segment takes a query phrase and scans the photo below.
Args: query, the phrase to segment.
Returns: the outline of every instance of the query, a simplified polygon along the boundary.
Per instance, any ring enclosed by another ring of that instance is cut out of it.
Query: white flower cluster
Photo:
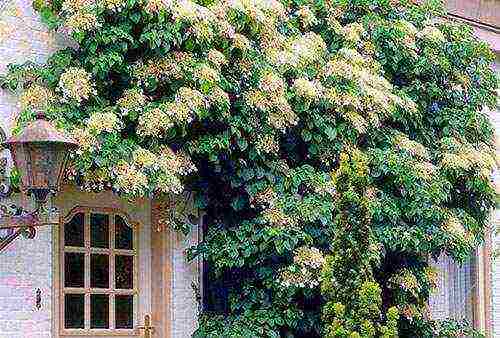
[[[311,81],[304,78],[299,78],[294,81],[293,86],[293,90],[298,96],[308,100],[313,100],[317,99],[320,95],[322,91],[321,84],[316,81]]]
[[[200,82],[201,83],[206,83],[213,84],[218,83],[220,79],[219,72],[216,70],[207,65],[202,65],[194,70],[194,79]]]
[[[450,216],[443,224],[443,229],[445,230],[454,236],[459,237],[463,237],[465,234],[465,229],[462,223],[457,217],[453,216]]]
[[[129,89],[124,91],[122,97],[117,100],[117,105],[124,116],[128,115],[131,111],[141,111],[144,107],[146,103],[146,98],[141,89],[137,88],[132,88],[134,89]]]
[[[113,171],[113,175],[115,179],[114,187],[118,191],[127,194],[140,196],[145,194],[144,193],[148,187],[148,179],[145,173],[141,171],[138,167],[132,164],[123,161],[118,163],[115,167]]]
[[[87,128],[75,128],[71,134],[73,139],[79,144],[79,148],[76,150],[77,154],[82,154],[85,152],[89,152],[98,149],[99,145],[95,134],[90,132]]]
[[[398,134],[394,139],[394,143],[397,148],[404,151],[408,152],[411,156],[420,158],[425,159],[429,159],[430,157],[429,153],[425,146],[418,142],[410,139],[405,135],[403,134]]]
[[[219,51],[215,49],[212,49],[208,52],[207,57],[208,61],[218,68],[222,66],[227,64],[227,60],[224,54]]]
[[[196,168],[187,155],[181,152],[176,153],[166,146],[162,146],[156,153],[140,147],[134,150],[132,154],[132,160],[130,163],[123,161],[117,164],[111,173],[114,179],[114,188],[118,191],[127,194],[140,196],[152,191],[178,194],[182,192],[184,188],[180,178],[196,171]],[[151,181],[148,177],[152,177]]]
[[[326,261],[322,253],[317,248],[304,246],[297,249],[294,256],[294,264],[281,271],[280,276],[280,284],[284,287],[313,288],[317,287],[321,281],[320,275],[322,267],[323,267]]]
[[[275,206],[271,206],[263,211],[262,214],[263,220],[270,225],[274,227],[281,228],[291,228],[296,227],[297,223],[295,219],[284,213],[280,208]]]
[[[233,46],[236,50],[237,49],[244,51],[248,50],[251,46],[251,44],[247,37],[241,34],[237,33],[235,33],[233,39]]]
[[[121,130],[122,126],[122,123],[118,116],[112,111],[108,109],[109,110],[105,110],[98,112],[94,113],[87,119],[86,123],[88,130],[89,130],[97,135],[103,132],[107,132],[110,133]]]
[[[393,88],[389,81],[380,73],[380,65],[374,61],[361,55],[354,49],[343,48],[326,64],[322,71],[322,81],[327,84],[335,83],[338,78],[349,80],[358,88],[358,93],[344,92],[339,92],[334,86],[325,88],[323,96],[332,108],[332,111],[339,113],[360,133],[365,133],[369,126],[378,127],[383,119],[390,116],[397,106],[412,112],[416,111],[416,106],[414,102],[408,98],[403,98],[393,93]]]
[[[254,108],[268,113],[268,123],[277,130],[284,132],[289,127],[298,124],[298,117],[292,109],[288,101],[285,93],[287,86],[283,79],[273,72],[268,72],[260,79],[259,88],[246,94],[246,100],[249,105]]]
[[[92,96],[96,94],[96,91],[92,82],[91,76],[85,69],[77,67],[70,67],[61,75],[58,86],[58,90],[62,93],[64,99],[69,100],[74,100],[79,103],[90,98]]]
[[[344,38],[349,42],[356,44],[361,40],[361,35],[363,34],[364,30],[363,26],[361,24],[357,23],[353,23],[343,27],[342,32],[344,34]]]
[[[316,17],[314,13],[309,6],[305,5],[299,7],[295,14],[299,19],[301,23],[303,28],[308,28],[313,26],[317,24],[319,21]]]
[[[112,188],[112,184],[110,182],[110,177],[109,173],[106,169],[102,168],[98,168],[98,169],[87,171],[83,174],[81,187],[82,191],[91,192],[102,191],[106,189]]]
[[[427,161],[423,162],[417,162],[413,163],[413,167],[416,175],[417,176],[427,181],[429,181],[433,178],[437,171],[437,167],[432,163]]]
[[[257,193],[253,196],[251,197],[250,202],[252,207],[262,206],[266,207],[270,207],[274,206],[276,201],[277,195],[275,191],[274,191],[272,187],[267,187],[267,188]]]
[[[410,22],[405,20],[399,20],[395,23],[395,27],[397,27],[404,34],[401,40],[405,46],[411,49],[416,49],[415,40],[416,37],[418,32],[417,28]]]
[[[126,6],[126,1],[128,0],[101,0],[101,1],[106,9],[116,12],[121,12]]]
[[[163,147],[160,151],[158,162],[159,167],[164,171],[171,171],[175,173],[180,176],[185,176],[191,174],[197,170],[195,166],[190,159],[186,153],[180,152],[175,153],[171,148],[167,147]]]
[[[141,168],[150,168],[157,167],[158,165],[158,158],[156,154],[146,149],[142,148],[138,148],[132,153],[133,161],[134,163]]]
[[[210,105],[215,105],[220,108],[225,108],[223,109],[228,110],[230,106],[230,99],[228,94],[218,86],[216,86],[212,88],[210,92],[207,96],[207,100]]]
[[[170,0],[148,0],[145,2],[145,6],[144,8],[148,13],[152,14],[156,14],[163,10],[170,8],[172,1]]]
[[[309,32],[300,36],[287,39],[287,40],[281,43],[278,39],[276,48],[272,43],[268,49],[264,51],[269,61],[281,69],[288,69],[301,68],[320,62],[324,56],[327,50],[326,44],[321,36],[313,32]]]
[[[55,101],[55,96],[53,92],[49,89],[45,87],[35,84],[30,86],[21,94],[19,102],[20,106],[22,110],[27,109],[33,109],[35,110],[40,109],[44,109]]]
[[[62,12],[64,16],[65,20],[65,24],[71,32],[83,32],[92,31],[99,27],[98,16],[97,18],[96,9],[97,3],[93,0],[65,0],[62,5]]]
[[[187,87],[180,87],[176,94],[173,102],[162,103],[148,109],[139,116],[137,130],[139,135],[146,137],[161,137],[167,130],[175,125],[185,125],[191,122],[199,111],[209,107],[210,99],[217,100],[217,103],[222,103],[227,98],[222,90],[212,93],[218,96],[210,96],[206,97],[198,90]]]
[[[168,147],[162,147],[158,157],[158,164],[161,171],[157,184],[158,190],[164,193],[174,193],[178,194],[182,192],[183,188],[180,177],[189,175],[197,170],[197,169],[186,153],[180,152],[175,153],[173,150]]]
[[[169,115],[159,107],[155,107],[155,108],[147,110],[139,116],[138,123],[137,132],[140,136],[147,137],[160,137],[170,128],[174,126],[174,123]]]
[[[433,26],[425,26],[421,31],[417,33],[416,37],[420,39],[424,39],[437,43],[442,43],[446,42],[446,39],[444,35],[437,27]]]
[[[295,251],[294,262],[302,267],[307,267],[316,270],[321,269],[325,263],[325,259],[323,255],[319,249],[312,247],[308,247],[304,246],[299,248]]]
[[[443,147],[444,153],[439,164],[441,168],[454,170],[467,171],[471,170],[472,168],[479,169],[479,175],[485,180],[491,183],[490,178],[492,170],[496,167],[496,160],[495,155],[487,145],[475,145],[464,143],[457,139],[452,139],[452,146],[448,147]]]
[[[257,136],[257,138],[255,144],[256,149],[259,154],[278,154],[279,150],[279,144],[276,139],[273,135],[266,134],[261,136],[261,135]]]
[[[277,19],[284,18],[286,13],[285,8],[281,2],[276,0],[256,0],[252,1],[244,0],[233,0],[223,4],[222,6],[226,6],[232,10],[245,15],[249,18],[256,23],[264,24],[268,22],[275,22]]]

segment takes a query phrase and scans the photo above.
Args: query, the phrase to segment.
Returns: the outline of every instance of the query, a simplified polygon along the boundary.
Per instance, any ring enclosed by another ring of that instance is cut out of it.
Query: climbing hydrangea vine
[[[19,128],[42,108],[50,119],[71,133],[80,144],[66,176],[89,192],[111,189],[123,196],[165,198],[187,190],[195,193],[197,206],[205,211],[205,241],[189,251],[190,258],[201,257],[207,262],[207,283],[197,337],[434,337],[472,335],[462,323],[432,320],[426,303],[438,277],[430,262],[443,253],[461,262],[481,243],[494,200],[494,190],[489,175],[495,164],[492,139],[493,131],[484,107],[495,107],[497,82],[492,70],[493,54],[466,26],[446,20],[440,1],[378,0],[35,0],[34,5],[49,28],[72,38],[72,46],[54,53],[45,64],[11,65],[1,80],[2,87],[21,90]]]

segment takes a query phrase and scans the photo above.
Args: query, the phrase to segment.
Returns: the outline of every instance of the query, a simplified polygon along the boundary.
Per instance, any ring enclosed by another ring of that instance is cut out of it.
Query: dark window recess
[[[80,247],[84,247],[84,213],[77,213],[71,220],[71,221],[64,225],[64,246]]]
[[[120,249],[133,250],[133,230],[125,221],[122,217],[117,215],[115,218],[115,248]]]
[[[133,256],[126,256],[116,255],[115,258],[115,272],[116,276],[115,281],[115,285],[117,289],[133,289]]]
[[[115,327],[118,329],[133,329],[133,295],[115,295]]]
[[[91,247],[98,248],[109,248],[109,216],[104,214],[91,214],[90,218],[91,240]]]
[[[85,322],[84,313],[84,294],[65,294],[65,314],[64,327],[68,329],[80,329],[84,328],[84,320]]]
[[[91,254],[91,265],[90,276],[91,288],[109,288],[109,256],[101,254]]]
[[[68,252],[64,254],[64,283],[65,287],[84,288],[84,253],[68,253]]]
[[[91,320],[90,327],[93,329],[105,329],[109,328],[109,295],[101,294],[93,294],[90,296],[91,304],[91,309],[90,314]]]

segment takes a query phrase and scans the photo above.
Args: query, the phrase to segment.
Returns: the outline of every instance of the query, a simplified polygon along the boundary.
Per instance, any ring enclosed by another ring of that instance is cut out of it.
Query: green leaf
[[[304,131],[303,129],[301,133],[302,139],[306,142],[308,142],[312,140],[312,135],[309,131],[304,129]]]
[[[245,151],[247,149],[248,145],[248,144],[245,138],[241,137],[237,139],[237,143],[239,147],[242,151]]]
[[[334,140],[337,136],[337,130],[334,128],[330,126],[327,126],[324,130],[324,131],[327,136],[329,140]]]
[[[40,10],[41,19],[43,23],[45,23],[48,27],[50,30],[57,28],[59,24],[59,17],[48,7],[42,7]]]
[[[139,23],[139,22],[141,18],[141,13],[139,12],[135,12],[130,15],[130,20],[131,18],[132,22],[137,23],[135,24]]]

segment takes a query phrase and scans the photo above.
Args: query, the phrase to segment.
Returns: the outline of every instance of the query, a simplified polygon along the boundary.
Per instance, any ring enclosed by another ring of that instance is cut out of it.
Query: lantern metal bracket
[[[34,211],[30,212],[14,204],[8,205],[4,203],[0,203],[0,252],[7,248],[9,244],[22,235],[26,238],[31,239],[35,238],[36,234],[35,226],[41,225],[38,218],[38,212],[40,208],[38,208]],[[11,197],[13,193],[12,187],[7,183],[6,172],[7,159],[5,157],[0,160],[0,199],[5,199]]]

